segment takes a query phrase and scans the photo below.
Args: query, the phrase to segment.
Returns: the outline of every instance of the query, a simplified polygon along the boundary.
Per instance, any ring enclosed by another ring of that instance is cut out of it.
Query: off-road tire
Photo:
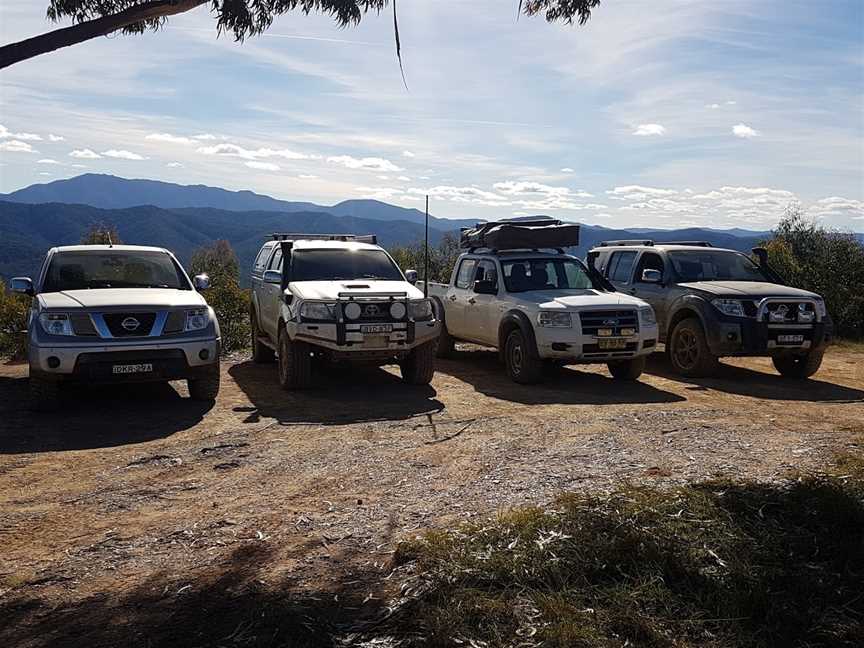
[[[306,343],[291,340],[285,331],[281,329],[279,338],[278,371],[280,386],[287,391],[307,389],[312,385],[312,359],[309,347]]]
[[[220,389],[220,367],[218,361],[207,367],[203,376],[196,378],[187,380],[187,385],[191,400],[209,402],[215,401]]]
[[[719,364],[718,358],[712,354],[707,342],[706,336],[700,321],[696,318],[692,317],[683,320],[676,325],[670,336],[669,344],[667,345],[669,360],[675,372],[687,377],[702,377],[711,375],[717,371]]]
[[[534,349],[530,349],[530,344],[520,329],[515,329],[507,337],[504,349],[504,358],[507,372],[510,379],[519,384],[534,384],[542,381],[544,363],[537,355]]]
[[[435,371],[435,360],[437,344],[433,341],[421,345],[413,349],[400,364],[400,370],[404,382],[414,385],[427,385],[432,381]]]
[[[636,381],[644,371],[646,364],[646,358],[644,356],[626,360],[616,361],[607,363],[608,369],[614,379],[626,381]]]
[[[815,351],[810,351],[805,354],[792,354],[780,356],[776,356],[772,358],[773,363],[778,372],[783,376],[788,378],[803,379],[808,378],[815,374],[820,368],[824,354],[824,350],[817,350]]]
[[[60,398],[59,394],[60,386],[58,381],[38,375],[30,375],[29,382],[29,397],[28,401],[29,407],[32,411],[46,412],[55,411],[60,407]]]
[[[272,363],[275,359],[275,351],[260,341],[261,332],[258,323],[258,318],[253,308],[250,312],[251,343],[252,351],[252,361],[259,364]]]

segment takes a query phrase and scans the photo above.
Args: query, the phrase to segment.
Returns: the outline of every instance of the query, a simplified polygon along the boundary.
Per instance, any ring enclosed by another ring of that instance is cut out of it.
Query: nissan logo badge
[[[132,317],[126,317],[121,323],[122,328],[127,331],[132,332],[137,330],[140,326],[140,322],[136,318]]]

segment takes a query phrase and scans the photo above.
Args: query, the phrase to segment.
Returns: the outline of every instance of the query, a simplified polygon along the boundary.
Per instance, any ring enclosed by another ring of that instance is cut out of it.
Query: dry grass
[[[438,646],[460,645],[573,647],[582,646],[861,646],[864,639],[864,460],[851,456],[840,458],[837,476],[811,475],[779,485],[727,481],[702,483],[668,491],[639,487],[625,488],[609,497],[561,496],[555,510],[523,509],[504,514],[488,524],[477,524],[449,532],[433,532],[399,547],[397,562],[414,566],[424,592],[405,607],[392,624],[391,631],[409,645]]]

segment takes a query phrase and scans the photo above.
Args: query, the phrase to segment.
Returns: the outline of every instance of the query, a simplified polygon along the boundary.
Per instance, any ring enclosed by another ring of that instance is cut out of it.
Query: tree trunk
[[[59,29],[21,41],[0,47],[0,70],[16,63],[65,47],[108,34],[133,24],[151,19],[164,17],[186,12],[210,1],[208,0],[152,0],[129,8],[120,12]]]

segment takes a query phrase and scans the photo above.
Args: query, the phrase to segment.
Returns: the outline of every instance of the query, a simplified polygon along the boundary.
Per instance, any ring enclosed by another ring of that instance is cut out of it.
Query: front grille
[[[604,310],[602,311],[593,311],[583,312],[579,314],[581,325],[583,335],[589,335],[596,336],[599,329],[612,329],[612,336],[620,336],[622,328],[629,328],[638,331],[638,316],[636,310]]]
[[[393,318],[390,313],[390,307],[393,302],[361,302],[357,302],[361,307],[361,314],[359,318],[353,320],[346,318],[346,322],[365,322],[388,323],[403,322],[407,319],[407,315],[400,319]]]
[[[72,313],[70,318],[73,331],[76,336],[97,336],[97,332],[88,313]]]
[[[185,325],[185,311],[171,311],[168,315],[163,330],[163,335],[174,334],[183,332]]]
[[[124,337],[145,337],[149,335],[153,327],[156,317],[156,312],[143,312],[125,313],[121,312],[119,313],[109,313],[103,314],[103,318],[109,331],[113,337],[117,338]],[[133,328],[131,325],[136,321],[138,325]]]

